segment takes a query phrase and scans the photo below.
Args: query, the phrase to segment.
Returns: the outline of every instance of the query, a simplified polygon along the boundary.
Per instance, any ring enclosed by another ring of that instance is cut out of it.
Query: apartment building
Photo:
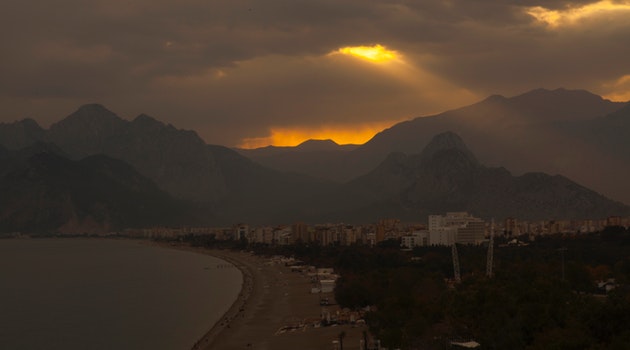
[[[476,245],[480,244],[484,241],[486,228],[485,221],[474,217],[466,212],[449,212],[444,215],[429,215],[429,245],[445,245],[449,246],[454,243],[472,245]]]

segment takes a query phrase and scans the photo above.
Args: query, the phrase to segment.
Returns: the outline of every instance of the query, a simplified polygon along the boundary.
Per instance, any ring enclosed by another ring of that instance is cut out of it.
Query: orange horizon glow
[[[623,92],[616,92],[608,94],[603,95],[602,98],[609,100],[613,102],[629,102],[630,100],[630,91],[627,91]]]
[[[280,147],[285,146],[294,147],[308,140],[332,140],[340,145],[351,144],[363,144],[370,140],[374,135],[395,124],[403,120],[397,120],[395,121],[378,122],[359,125],[344,125],[326,126],[314,129],[303,127],[285,128],[279,127],[271,128],[270,135],[266,137],[250,138],[244,138],[237,147],[245,149],[252,149],[270,146],[276,146]]]
[[[619,11],[630,11],[630,4],[628,1],[622,2],[615,2],[608,0],[604,0],[579,7],[574,7],[563,10],[550,10],[540,6],[530,7],[526,12],[534,17],[539,21],[543,22],[552,27],[558,27],[561,25],[570,24],[582,19],[590,17],[595,15],[599,15]]]
[[[600,95],[604,98],[616,102],[626,102],[630,101],[630,74],[622,76],[621,77],[611,82],[606,83],[601,86],[608,92]]]

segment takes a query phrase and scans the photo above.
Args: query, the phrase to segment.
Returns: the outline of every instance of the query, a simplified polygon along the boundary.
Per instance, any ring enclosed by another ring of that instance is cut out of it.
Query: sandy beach
[[[214,256],[229,262],[236,266],[243,273],[243,284],[242,289],[236,301],[217,324],[195,343],[193,349],[272,349],[276,350],[293,349],[339,349],[338,344],[332,343],[339,340],[339,335],[344,332],[343,349],[360,349],[360,341],[363,337],[363,332],[368,330],[365,325],[338,325],[326,327],[318,327],[312,326],[320,320],[323,310],[334,314],[339,308],[334,302],[333,292],[322,295],[311,293],[311,280],[301,273],[293,272],[282,264],[244,252],[235,252],[223,250],[208,250],[179,246],[178,248]],[[333,305],[320,306],[320,297],[328,297]]]

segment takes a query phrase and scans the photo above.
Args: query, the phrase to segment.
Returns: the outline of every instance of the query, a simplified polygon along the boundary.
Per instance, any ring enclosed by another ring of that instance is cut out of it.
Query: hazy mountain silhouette
[[[99,104],[81,106],[77,111],[61,121],[52,125],[47,135],[49,140],[58,145],[76,159],[89,155],[103,154],[123,160],[132,165],[141,173],[154,181],[163,189],[177,197],[202,201],[215,201],[226,194],[226,188],[215,161],[205,148],[205,142],[199,138],[195,132],[179,130],[170,125],[166,125],[146,115],[141,115],[130,122],[122,119]]]
[[[326,151],[351,150],[356,148],[360,145],[354,145],[350,144],[346,145],[340,145],[333,141],[329,139],[323,140],[309,139],[296,146],[295,149],[302,152],[309,152]]]
[[[123,161],[131,165],[143,175],[151,179],[162,189],[179,198],[196,201],[199,211],[205,210],[205,217],[199,218],[200,222],[227,224],[237,221],[273,222],[285,218],[310,197],[331,185],[327,182],[315,180],[305,175],[286,173],[266,168],[223,146],[207,145],[192,131],[179,130],[170,125],[166,125],[147,115],[140,115],[132,121],[123,120],[100,104],[81,106],[77,111],[38,135],[39,140],[48,140],[52,143],[25,138],[9,143],[0,138],[0,143],[10,148],[15,145],[33,143],[27,148],[17,151],[22,153],[31,148],[37,150],[45,145],[56,148],[55,153],[77,160],[87,156],[103,154]],[[8,133],[22,123],[2,124],[4,132]],[[8,166],[12,162],[7,159],[0,166]],[[319,148],[319,145],[309,144],[304,147]]]
[[[556,125],[557,129],[562,130],[566,133],[580,139],[591,147],[609,155],[616,157],[624,163],[630,163],[630,103],[622,108],[605,116],[598,118],[586,120],[578,123],[571,123],[561,122]]]
[[[271,146],[255,149],[235,149],[241,154],[265,166],[282,171],[300,173],[323,179],[337,180],[336,176],[330,173],[341,167],[346,160],[349,152],[354,150],[361,146],[352,144],[346,145],[339,145],[331,140],[308,140],[295,147],[281,147]]]
[[[394,217],[409,220],[424,218],[429,214],[450,211],[467,211],[484,218],[495,217],[499,218],[516,217],[523,219],[577,219],[605,217],[609,215],[629,215],[630,208],[618,202],[613,201],[562,176],[552,176],[542,173],[530,173],[515,177],[504,168],[487,167],[481,164],[458,136],[450,131],[435,136],[422,152],[414,155],[406,155],[402,153],[392,153],[377,167],[367,174],[349,182],[339,192],[339,199],[330,202],[340,203],[326,217],[333,219],[341,212],[339,219],[343,218],[360,221],[370,218]]]
[[[554,90],[538,89],[511,98],[495,95],[472,105],[431,116],[417,118],[397,124],[377,134],[365,144],[350,152],[337,151],[310,159],[308,153],[291,157],[288,149],[282,157],[269,158],[251,149],[247,154],[255,161],[267,166],[288,171],[296,171],[340,182],[345,182],[369,172],[392,152],[417,153],[425,147],[434,135],[447,131],[453,131],[465,138],[482,163],[492,166],[503,166],[518,174],[534,171],[565,175],[610,197],[630,203],[630,186],[623,186],[622,178],[630,177],[630,164],[627,160],[630,138],[623,137],[630,132],[630,128],[616,112],[621,114],[627,104],[609,101],[586,91],[559,89]],[[318,166],[309,167],[310,162]]]
[[[260,157],[272,157],[284,155],[288,153],[320,152],[352,151],[361,145],[350,144],[340,145],[332,140],[328,139],[325,140],[309,139],[296,146],[270,146],[254,149],[246,149],[236,148],[235,150],[240,153],[251,158]]]
[[[274,223],[300,220],[300,208],[308,207],[311,199],[336,186],[328,181],[319,181],[305,175],[292,173],[286,173],[264,167],[223,146],[209,145],[208,147],[217,161],[226,180],[229,195],[215,207],[215,217],[225,223],[243,222],[262,223]]]
[[[181,222],[190,208],[175,200],[124,162],[103,155],[91,156],[79,161],[70,160],[55,152],[56,146],[48,144],[38,144],[37,146],[13,152],[4,152],[0,169],[0,231],[7,232],[15,231],[52,233],[57,232],[87,233],[103,232],[128,227],[140,227]]]
[[[223,225],[238,222],[271,224],[296,221],[323,222],[327,221],[372,222],[379,218],[394,217],[421,222],[429,214],[457,210],[466,210],[483,217],[534,219],[598,218],[616,214],[628,215],[628,208],[561,176],[549,176],[537,170],[551,169],[551,174],[566,169],[579,172],[577,182],[589,185],[609,181],[609,186],[623,194],[630,169],[630,106],[608,101],[584,91],[548,90],[541,89],[511,98],[495,95],[471,106],[398,124],[380,133],[363,146],[340,146],[329,140],[310,140],[297,147],[268,147],[264,149],[235,151],[222,146],[205,144],[193,131],[179,130],[144,114],[128,122],[100,105],[86,105],[45,131],[31,120],[0,125],[0,167],[2,198],[1,229],[43,230],[58,226],[63,230],[87,229],[91,225],[101,230],[122,225],[152,225],[161,223]],[[174,200],[162,190],[185,201],[188,213],[180,215],[184,203]],[[515,176],[497,164],[521,174],[530,167],[538,171]],[[347,179],[346,184],[313,177]],[[474,154],[462,140],[460,133],[475,150]],[[272,169],[267,165],[274,162],[283,165]],[[303,173],[282,171],[283,166]],[[252,161],[241,153],[251,154]]]
[[[74,159],[80,159],[88,155],[103,154],[129,163],[145,176],[153,180],[162,189],[179,198],[214,204],[213,208],[217,208],[228,217],[232,215],[219,205],[227,203],[245,203],[243,198],[247,197],[253,202],[255,198],[274,198],[274,203],[284,203],[298,197],[300,193],[307,193],[309,188],[317,189],[319,182],[302,175],[286,174],[275,170],[265,169],[240,155],[222,146],[209,146],[192,131],[179,130],[171,125],[167,125],[149,116],[143,114],[130,121],[124,120],[97,103],[83,106],[61,121],[52,125],[48,131],[38,128],[42,131],[36,137],[22,137],[18,140],[6,142],[0,137],[0,142],[10,149],[15,145],[27,145],[38,140],[46,140],[52,142]],[[306,152],[334,147],[330,140],[318,142],[310,142],[303,145]],[[11,124],[2,124],[3,130],[10,135],[12,130],[25,123],[18,122]],[[285,190],[298,185],[303,188],[297,192],[295,189]],[[265,208],[272,212],[274,205],[266,204]],[[236,173],[233,169],[239,169],[242,173]],[[222,159],[220,164],[216,157]],[[257,186],[249,186],[254,182]]]
[[[45,135],[46,131],[40,127],[38,123],[32,119],[29,118],[11,123],[0,123],[0,139],[4,147],[11,149],[19,149],[40,141],[45,141],[46,137]]]

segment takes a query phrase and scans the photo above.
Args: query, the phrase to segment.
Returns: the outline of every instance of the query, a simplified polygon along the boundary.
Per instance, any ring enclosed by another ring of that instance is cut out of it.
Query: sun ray
[[[573,7],[563,10],[552,10],[539,6],[528,8],[527,13],[534,17],[539,21],[547,24],[552,27],[558,27],[562,25],[571,24],[582,19],[588,18],[593,16],[613,13],[621,11],[630,11],[630,2],[615,2],[608,0],[603,0],[597,2],[588,4],[580,7]]]
[[[621,77],[611,82],[604,83],[602,86],[605,91],[601,96],[612,101],[623,102],[630,101],[630,74],[622,76]]]
[[[361,59],[376,63],[381,63],[393,61],[399,59],[399,55],[396,51],[387,49],[387,48],[379,44],[371,46],[351,46],[340,48],[336,51],[332,52],[335,53],[353,56]]]

